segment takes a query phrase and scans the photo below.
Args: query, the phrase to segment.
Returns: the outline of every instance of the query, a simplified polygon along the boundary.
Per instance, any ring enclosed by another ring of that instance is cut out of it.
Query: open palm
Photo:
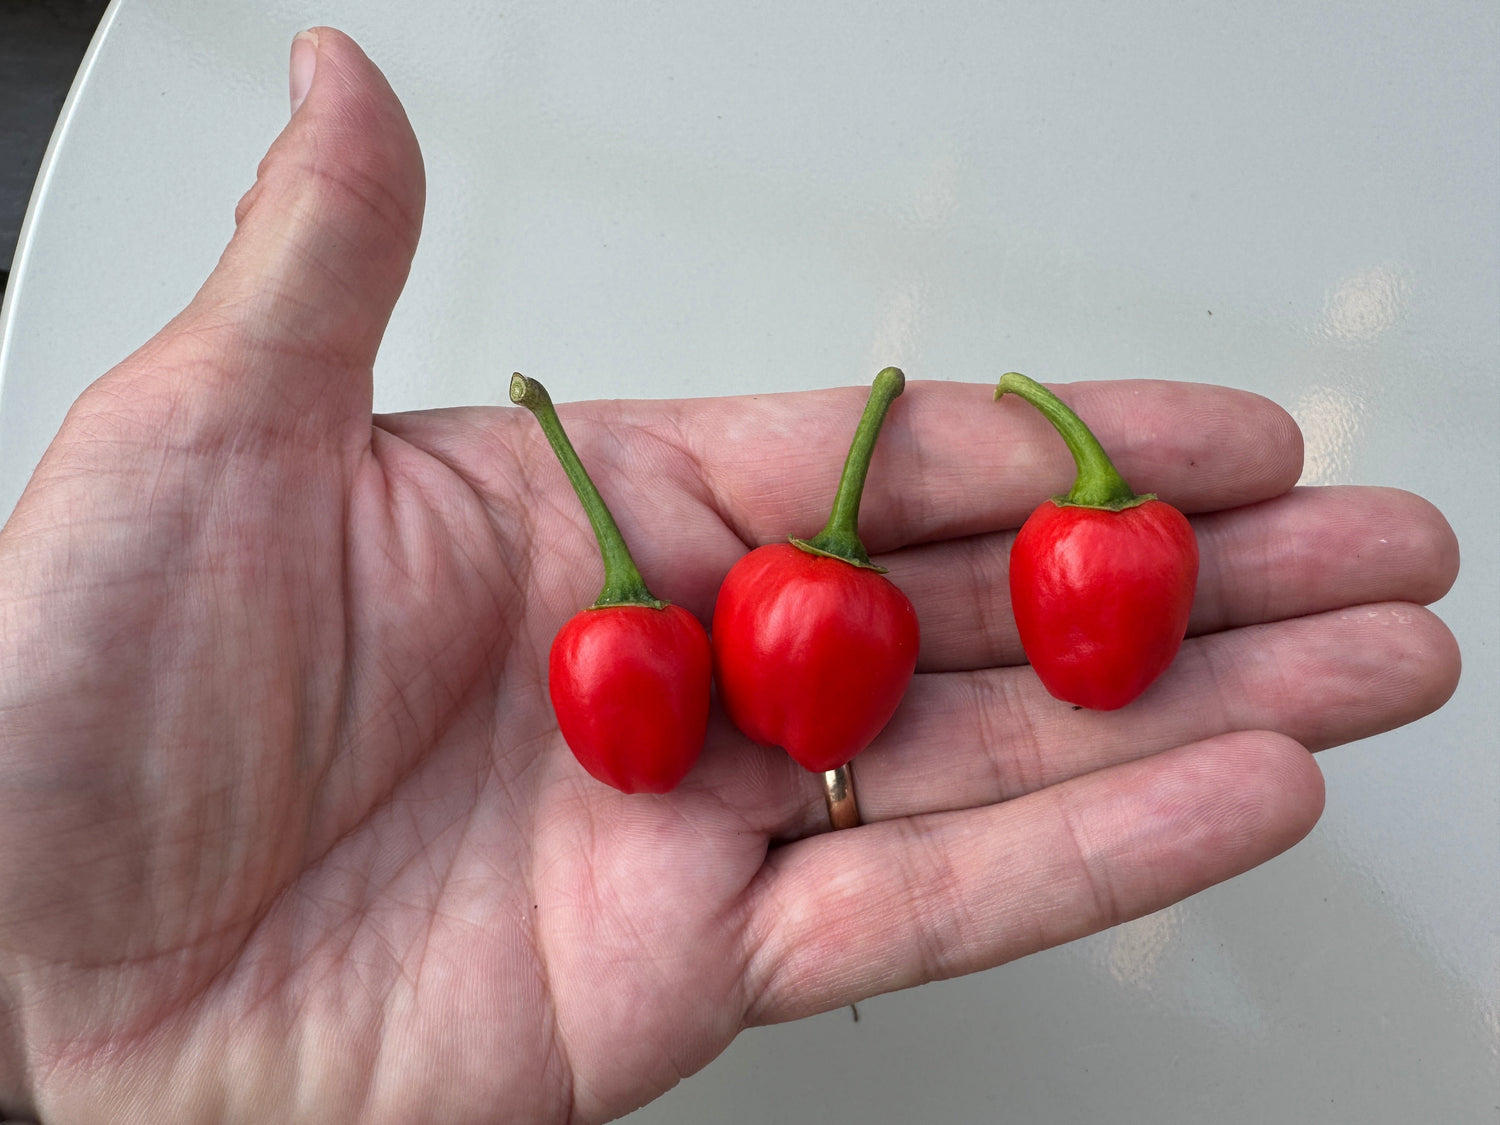
[[[895,721],[857,764],[866,827],[828,834],[819,784],[779,751],[750,745],[715,711],[702,761],[670,795],[625,797],[586,776],[559,738],[544,684],[552,634],[596,593],[602,572],[584,516],[529,414],[493,407],[371,418],[370,365],[417,240],[422,202],[421,160],[397,100],[357,46],[322,30],[313,89],[266,160],[221,265],[183,316],[81,397],[0,538],[0,1109],[63,1121],[598,1121],[626,1112],[706,1064],[746,1025],[793,1018],[894,988],[990,966],[1156,909],[1264,860],[1301,838],[1321,811],[1321,778],[1307,751],[1408,722],[1442,703],[1458,674],[1452,638],[1424,609],[1453,579],[1458,552],[1443,518],[1416,497],[1379,490],[1295,490],[1301,442],[1290,419],[1263,399],[1214,387],[1150,383],[1080,385],[1067,392],[1133,481],[1194,514],[1204,560],[1190,638],[1171,671],[1137,704],[1105,716],[1048,698],[1019,651],[1005,596],[1008,538],[1039,498],[1067,486],[1069,461],[1057,437],[1025,406],[989,404],[987,386],[913,382],[888,419],[865,498],[864,537],[915,604],[925,632],[918,675]],[[720,578],[747,548],[821,525],[864,389],[748,399],[562,407],[563,418],[655,591],[708,620]]]

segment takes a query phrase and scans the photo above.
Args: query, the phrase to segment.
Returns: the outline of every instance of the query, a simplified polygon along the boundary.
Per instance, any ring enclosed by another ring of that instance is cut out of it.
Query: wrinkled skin
[[[1244,392],[1181,384],[1081,384],[1066,391],[1126,474],[1193,516],[1204,560],[1189,638],[1172,668],[1137,703],[1105,716],[1050,700],[1022,659],[1003,591],[1012,530],[1070,471],[1052,432],[1029,409],[989,405],[990,385],[914,384],[890,415],[864,499],[865,541],[915,603],[924,631],[917,678],[890,726],[856,764],[867,826],[829,834],[816,781],[779,752],[750,746],[716,713],[702,761],[665,797],[626,797],[586,777],[558,737],[543,679],[551,635],[598,588],[598,552],[531,418],[518,409],[461,409],[371,419],[371,360],[417,239],[423,196],[420,156],[397,100],[351,41],[324,30],[313,88],[262,166],[224,259],[187,311],[80,398],[0,537],[0,1109],[62,1122],[598,1121],[623,1113],[703,1066],[746,1025],[794,1018],[884,991],[991,966],[1154,910],[1266,860],[1306,834],[1322,808],[1321,776],[1309,751],[1406,723],[1442,704],[1459,674],[1451,635],[1423,608],[1453,581],[1458,549],[1441,515],[1415,496],[1374,489],[1296,490],[1301,439],[1283,411]],[[865,387],[789,397],[563,408],[564,418],[656,591],[708,620],[717,582],[748,546],[818,525]]]

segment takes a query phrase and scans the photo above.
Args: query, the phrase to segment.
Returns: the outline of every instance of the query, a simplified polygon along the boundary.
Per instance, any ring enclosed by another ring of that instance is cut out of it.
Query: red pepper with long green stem
[[[764,546],[751,551],[730,569],[720,589],[712,623],[712,645],[721,701],[734,724],[756,743],[781,746],[806,769],[820,773],[844,765],[872,741],[895,712],[915,669],[919,639],[917,617],[909,600],[871,560],[857,530],[859,507],[873,449],[889,407],[905,386],[901,371],[889,367],[878,374],[846,460],[831,513],[823,530],[811,539]]]
[[[534,414],[584,507],[601,550],[606,578],[597,601],[567,621],[552,642],[549,657],[549,692],[562,736],[582,766],[595,778],[626,793],[670,791],[682,780],[702,751],[710,705],[712,660],[707,634],[692,613],[656,598],[646,585],[613,518],[570,443],[543,385],[517,373],[508,388],[511,400]]]
[[[1199,557],[1194,532],[1181,512],[1150,494],[1137,495],[1124,481],[1093,434],[1070,408],[1039,383],[1015,372],[1000,379],[994,398],[1013,392],[1039,409],[1064,439],[1078,468],[1073,489],[1041,504],[1021,527],[1011,551],[1009,581],[1013,613],[1025,654],[1046,688],[1056,698],[1092,709],[1111,710],[1125,706],[1143,693],[1171,664],[1184,638],[1195,591]]]

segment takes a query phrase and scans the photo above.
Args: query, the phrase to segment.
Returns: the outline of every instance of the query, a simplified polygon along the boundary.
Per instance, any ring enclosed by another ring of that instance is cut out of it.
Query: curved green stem
[[[810,540],[791,539],[795,545],[809,552],[841,559],[854,565],[882,572],[871,560],[858,534],[858,518],[862,494],[875,444],[891,404],[904,390],[905,375],[894,366],[878,372],[846,458],[830,516],[823,529]]]
[[[1077,476],[1071,491],[1056,498],[1059,504],[1114,510],[1121,510],[1142,504],[1155,496],[1135,494],[1117,471],[1100,444],[1088,428],[1068,406],[1042,385],[1019,373],[1011,372],[1002,376],[993,395],[997,400],[1007,393],[1015,393],[1037,408],[1063,437],[1077,466]]]
[[[639,605],[661,609],[669,604],[654,597],[647,587],[610,512],[585,469],[561,424],[549,395],[543,385],[516,372],[510,382],[509,395],[512,402],[527,409],[535,416],[564,470],[587,515],[599,545],[605,570],[604,586],[592,608],[622,605]]]

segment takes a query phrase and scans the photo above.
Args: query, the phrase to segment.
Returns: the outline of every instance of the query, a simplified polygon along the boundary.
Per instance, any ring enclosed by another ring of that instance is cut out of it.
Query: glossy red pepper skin
[[[561,733],[580,764],[595,778],[626,793],[664,793],[674,788],[691,769],[704,743],[709,712],[712,659],[708,635],[695,617],[679,606],[616,605],[584,610],[572,617],[556,635],[549,654],[549,691]]]
[[[1009,581],[1013,613],[1026,654],[1046,689],[1056,698],[1092,709],[1115,710],[1135,700],[1171,664],[1184,638],[1194,595],[1199,559],[1195,536],[1187,519],[1174,507],[1153,499],[1117,511],[1046,501],[1035,510],[1020,530],[1011,552]]]
[[[845,764],[874,739],[893,715],[915,670],[919,640],[917,616],[908,598],[878,571],[807,551],[788,543],[763,546],[743,557],[728,573],[719,593],[711,626],[715,673],[725,711],[740,730],[757,743],[780,746],[809,771],[826,771]]]

